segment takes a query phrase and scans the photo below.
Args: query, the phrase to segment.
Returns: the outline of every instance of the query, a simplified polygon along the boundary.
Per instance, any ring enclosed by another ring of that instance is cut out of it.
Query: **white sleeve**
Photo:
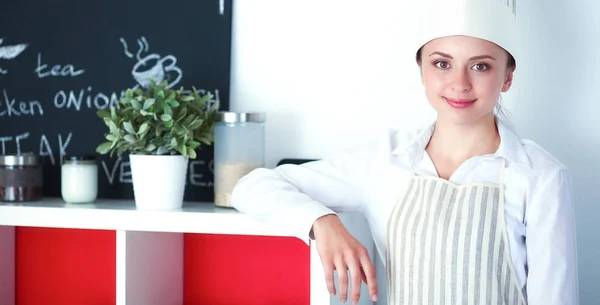
[[[566,169],[562,168],[551,172],[542,177],[528,205],[526,220],[526,239],[528,272],[527,287],[528,305],[579,305],[578,283],[577,246],[574,206],[571,191],[571,181]]]
[[[253,171],[238,181],[232,195],[232,204],[237,210],[254,218],[268,225],[288,232],[308,243],[313,222],[321,216],[343,212],[362,211],[363,205],[363,189],[368,176],[369,166],[373,159],[378,146],[374,143],[370,143],[356,148],[336,157],[311,162],[300,165],[282,165],[274,169],[261,168]]]

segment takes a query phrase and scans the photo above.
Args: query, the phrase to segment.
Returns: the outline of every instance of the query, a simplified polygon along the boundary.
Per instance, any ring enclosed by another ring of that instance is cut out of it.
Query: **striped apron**
[[[387,263],[388,305],[420,305],[424,304],[441,305],[525,305],[526,301],[517,281],[511,259],[505,225],[503,189],[504,161],[500,175],[500,184],[477,183],[460,185],[435,177],[413,176],[405,193],[395,206],[389,219],[387,227]]]

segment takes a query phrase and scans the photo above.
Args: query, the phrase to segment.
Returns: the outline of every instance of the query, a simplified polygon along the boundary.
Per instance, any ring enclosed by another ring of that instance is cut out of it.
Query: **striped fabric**
[[[387,228],[387,260],[388,304],[483,305],[526,305],[524,297],[514,274],[504,226],[504,209],[501,189],[497,185],[473,184],[462,186],[434,177],[422,177],[414,176],[404,197],[399,200],[390,217]]]

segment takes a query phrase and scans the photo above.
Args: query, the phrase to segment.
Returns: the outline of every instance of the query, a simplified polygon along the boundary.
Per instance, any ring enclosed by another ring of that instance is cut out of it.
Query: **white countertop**
[[[276,236],[291,236],[267,227],[234,209],[215,207],[213,203],[199,202],[185,202],[183,208],[175,210],[140,210],[136,208],[133,200],[98,200],[92,204],[68,204],[59,198],[46,198],[39,202],[16,203],[0,202],[0,226],[21,226],[90,229],[140,231],[164,232],[200,233]]]

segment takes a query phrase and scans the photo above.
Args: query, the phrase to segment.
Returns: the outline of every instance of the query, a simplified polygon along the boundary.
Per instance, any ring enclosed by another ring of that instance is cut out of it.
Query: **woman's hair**
[[[508,69],[512,69],[516,67],[516,61],[514,57],[507,51],[504,52],[506,52],[508,56],[507,67]],[[416,59],[419,64],[421,63],[422,58],[422,47],[417,51],[416,55]]]

